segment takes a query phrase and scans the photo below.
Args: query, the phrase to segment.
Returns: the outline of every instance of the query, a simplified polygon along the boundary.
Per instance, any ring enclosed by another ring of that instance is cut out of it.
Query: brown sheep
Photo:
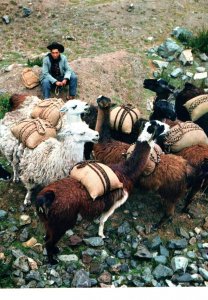
[[[27,96],[30,96],[26,94],[12,94],[12,95],[9,100],[10,106],[10,111],[12,111],[16,110],[20,108],[22,103],[23,103]]]
[[[46,246],[48,257],[50,263],[56,263],[56,260],[54,260],[53,255],[57,253],[57,248],[55,245],[68,229],[73,228],[76,222],[79,213],[84,218],[91,220],[101,215],[99,230],[99,235],[103,237],[103,233],[104,223],[117,207],[121,206],[127,199],[133,188],[134,184],[143,171],[145,167],[151,148],[149,143],[156,138],[161,129],[161,125],[157,123],[152,127],[152,133],[148,135],[147,139],[143,138],[137,141],[136,146],[132,154],[128,159],[117,164],[109,165],[123,184],[123,189],[113,190],[93,201],[88,192],[81,183],[69,176],[68,177],[53,183],[44,188],[38,195],[36,201],[36,207],[40,220],[44,223],[46,231]]]

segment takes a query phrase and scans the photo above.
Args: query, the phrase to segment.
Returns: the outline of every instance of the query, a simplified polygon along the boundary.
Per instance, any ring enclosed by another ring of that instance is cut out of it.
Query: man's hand
[[[63,86],[63,83],[59,81],[57,81],[55,82],[56,86]]]
[[[67,83],[67,79],[65,79],[62,81],[62,85],[65,86]]]

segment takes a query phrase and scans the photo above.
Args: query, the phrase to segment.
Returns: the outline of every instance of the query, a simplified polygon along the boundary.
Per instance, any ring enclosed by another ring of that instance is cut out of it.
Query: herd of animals
[[[206,190],[208,178],[208,111],[195,121],[203,134],[203,144],[195,140],[191,145],[173,153],[166,147],[165,143],[167,136],[173,127],[184,122],[191,122],[191,117],[184,105],[187,101],[200,95],[205,95],[204,90],[188,83],[179,91],[163,79],[146,79],[143,87],[156,93],[152,111],[149,120],[140,117],[132,125],[131,133],[127,133],[113,129],[110,120],[111,112],[113,105],[110,99],[104,96],[98,96],[97,105],[92,105],[80,100],[71,100],[65,103],[60,110],[62,114],[62,125],[57,132],[57,137],[48,139],[33,149],[26,148],[12,133],[10,128],[19,121],[30,117],[31,112],[40,100],[39,97],[15,94],[10,97],[11,111],[5,114],[4,118],[0,121],[0,151],[13,167],[13,182],[21,181],[27,190],[24,201],[24,205],[30,205],[33,191],[38,187],[44,188],[36,195],[34,203],[40,220],[45,225],[45,243],[49,263],[54,264],[58,262],[55,257],[59,250],[56,245],[67,230],[75,226],[79,213],[83,218],[91,220],[100,216],[98,235],[104,238],[104,224],[117,208],[125,203],[135,186],[140,186],[148,191],[155,191],[160,195],[164,208],[164,215],[154,226],[154,230],[173,217],[176,205],[180,200],[185,199],[183,212],[188,212],[188,208],[195,194],[202,189]],[[70,169],[79,162],[87,161],[92,159],[110,167],[122,184],[122,188],[111,190],[93,200],[87,190],[80,181],[70,176]],[[11,174],[0,165],[0,179],[11,179]]]

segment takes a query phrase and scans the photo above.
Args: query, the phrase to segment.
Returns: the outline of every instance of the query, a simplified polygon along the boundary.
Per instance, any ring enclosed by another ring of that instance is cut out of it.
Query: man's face
[[[51,54],[53,58],[54,59],[58,59],[60,55],[60,53],[58,49],[53,49],[51,50]]]

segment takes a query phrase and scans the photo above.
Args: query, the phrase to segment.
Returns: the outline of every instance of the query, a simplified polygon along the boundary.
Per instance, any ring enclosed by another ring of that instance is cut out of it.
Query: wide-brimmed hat
[[[56,49],[60,50],[58,51],[62,53],[64,52],[64,46],[63,45],[56,42],[55,42],[51,43],[51,44],[47,46],[47,49],[51,50]]]

